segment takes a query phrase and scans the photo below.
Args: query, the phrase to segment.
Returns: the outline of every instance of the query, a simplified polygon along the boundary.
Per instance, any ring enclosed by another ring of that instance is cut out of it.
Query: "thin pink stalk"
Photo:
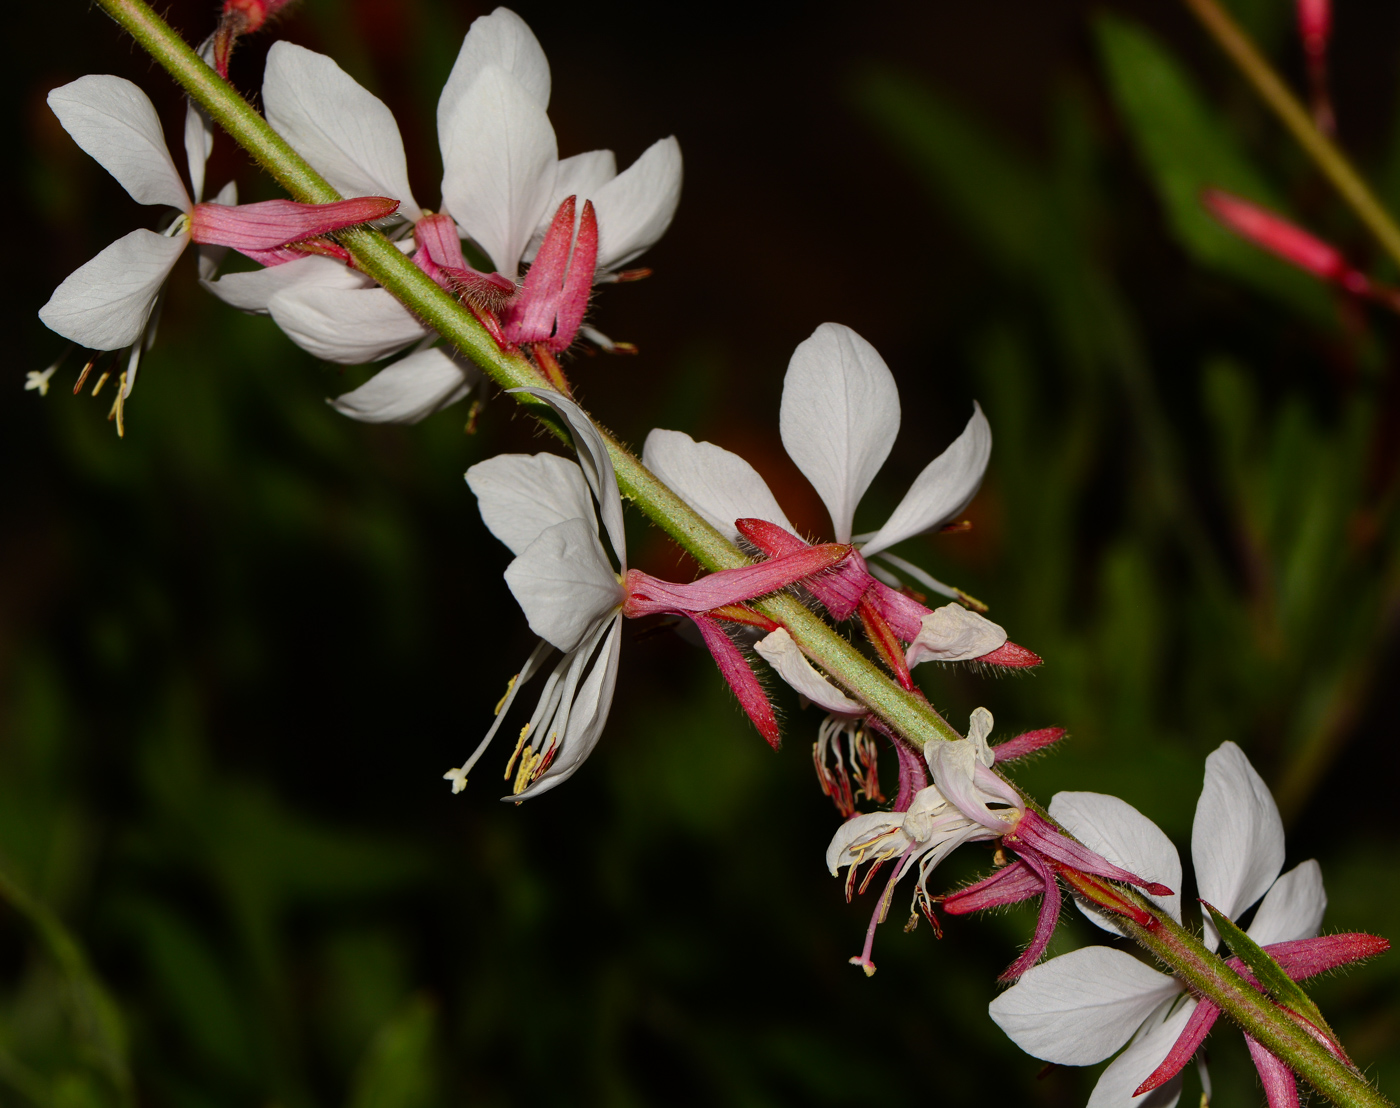
[[[772,707],[760,683],[740,651],[718,623],[702,614],[694,614],[692,618],[722,674],[739,701],[741,706],[764,738],[775,751],[781,747],[781,735]]]
[[[1295,1075],[1289,1067],[1249,1035],[1245,1033],[1245,1040],[1264,1088],[1269,1108],[1300,1108]]]
[[[1047,947],[1057,924],[1061,906],[1061,892],[1054,874],[1044,862],[1031,853],[1021,855],[1021,860],[1040,877],[1043,885],[1043,897],[1033,938],[1026,950],[997,979],[1003,982],[1014,981],[1036,964]]]

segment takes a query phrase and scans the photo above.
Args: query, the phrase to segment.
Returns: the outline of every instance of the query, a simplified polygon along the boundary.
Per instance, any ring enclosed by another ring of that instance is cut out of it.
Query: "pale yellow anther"
[[[511,677],[508,683],[506,691],[497,703],[493,711],[493,715],[499,715],[510,696],[520,675],[518,673]]]
[[[521,756],[521,752],[531,728],[531,726],[528,722],[521,730],[513,753],[508,763],[503,776],[503,780],[510,780],[513,768],[517,758]]]

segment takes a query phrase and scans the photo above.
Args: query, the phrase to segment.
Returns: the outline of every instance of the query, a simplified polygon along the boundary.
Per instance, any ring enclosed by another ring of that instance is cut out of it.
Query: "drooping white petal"
[[[360,364],[386,357],[425,337],[429,331],[383,288],[349,289],[298,284],[269,298],[267,308],[275,322],[297,345],[323,360],[344,364]]]
[[[1237,745],[1228,741],[1207,757],[1204,786],[1193,820],[1192,851],[1199,896],[1233,920],[1263,895],[1279,874],[1284,858],[1284,831],[1277,807],[1269,789]],[[1205,943],[1213,951],[1220,939],[1207,913],[1205,921]]]
[[[507,391],[529,393],[551,405],[564,418],[574,437],[579,465],[596,499],[600,517],[623,573],[627,572],[627,562],[621,500],[615,473],[605,442],[588,416],[577,404],[550,389],[534,388],[520,388]]]
[[[550,454],[533,455],[499,455],[473,466],[466,472],[466,481],[477,498],[483,520],[490,531],[515,554],[520,555],[546,528],[570,518],[593,519],[593,499],[580,467],[569,459]]]
[[[165,237],[144,229],[138,229],[117,240],[65,279],[38,313],[42,322],[53,331],[82,346],[102,350],[115,350],[134,344],[141,335],[165,281],[188,242],[188,235]]]
[[[355,81],[329,57],[282,40],[274,43],[268,53],[263,86],[263,99],[268,122],[345,197],[386,196],[400,201],[399,213],[414,222],[422,215],[410,191],[402,138],[390,109]]]
[[[606,722],[614,694],[620,654],[622,617],[619,613],[606,626],[605,636],[600,649],[589,659],[591,667],[578,688],[558,754],[550,766],[533,784],[518,795],[502,799],[515,801],[535,797],[561,784],[575,773],[597,744]]]
[[[1320,866],[1315,860],[1307,860],[1278,878],[1258,908],[1247,934],[1260,946],[1315,937],[1319,932],[1327,903]]]
[[[783,446],[819,494],[829,510],[837,541],[849,542],[856,505],[889,454],[899,428],[900,414],[897,388],[892,375],[874,347],[848,327],[826,322],[796,348],[785,377],[780,410],[780,427]]]
[[[1136,1098],[1132,1093],[1165,1059],[1196,1007],[1194,998],[1166,1001],[1146,1022],[1130,1046],[1106,1068],[1090,1097],[1087,1108],[1173,1108],[1180,1096],[1182,1081],[1180,1074],[1152,1092]]]
[[[1061,792],[1052,796],[1049,814],[1085,845],[1112,863],[1147,880],[1161,883],[1174,890],[1170,896],[1148,897],[1180,923],[1180,908],[1182,868],[1178,852],[1164,832],[1132,806],[1115,796],[1089,792]],[[1123,934],[1105,915],[1089,910],[1077,898],[1075,903],[1092,922],[1114,934]]]
[[[974,412],[964,430],[955,441],[921,472],[883,527],[861,549],[866,558],[905,539],[943,525],[964,509],[978,491],[990,457],[992,438],[990,426],[979,405],[974,401]]]
[[[362,274],[329,257],[309,256],[291,262],[250,271],[230,273],[216,280],[206,280],[202,282],[207,290],[236,309],[255,314],[268,314],[270,301],[278,294],[297,287],[348,290],[370,289],[372,283]]]
[[[867,709],[861,704],[846,696],[810,664],[786,629],[779,628],[755,644],[754,648],[783,680],[808,700],[829,712],[851,715],[863,714]]]
[[[112,75],[88,75],[50,92],[47,101],[62,125],[82,149],[102,165],[138,203],[161,204],[187,212],[193,207],[167,148],[157,113],[147,96],[134,83]]]
[[[545,529],[507,568],[504,578],[526,616],[532,631],[566,653],[575,650],[589,634],[622,603],[625,593],[607,558],[591,521],[574,517]]]
[[[193,201],[198,204],[203,198],[207,160],[212,150],[214,134],[212,120],[206,111],[192,99],[187,100],[184,133],[184,142]],[[198,53],[205,63],[213,67],[213,36],[211,35],[198,47]],[[226,203],[222,199],[215,203]]]
[[[1033,967],[988,1006],[992,1019],[1022,1049],[1034,1057],[1064,1065],[1088,1065],[1103,1060],[1122,1047],[1153,1011],[1182,990],[1179,983],[1120,950],[1096,945],[1071,952]]]
[[[906,813],[886,812],[859,813],[845,821],[833,836],[826,853],[826,863],[831,874],[835,875],[840,867],[863,861],[870,862],[880,857],[901,854],[911,843],[902,831]]]
[[[994,728],[994,718],[991,712],[984,707],[978,707],[970,713],[966,740],[976,751],[978,761],[983,765],[989,767],[994,764],[995,757],[988,740]]]
[[[460,226],[488,255],[498,271],[513,279],[518,274],[520,259],[553,194],[557,162],[555,134],[544,111],[519,81],[503,68],[488,65],[460,99],[440,130],[444,163],[443,204]]]
[[[732,543],[742,540],[734,524],[739,518],[756,518],[777,524],[791,532],[795,532],[767,485],[750,464],[736,454],[705,441],[697,442],[682,432],[654,428],[644,443],[643,463]]]
[[[512,75],[541,110],[547,109],[551,90],[550,70],[545,54],[527,24],[510,9],[499,7],[489,15],[474,20],[463,42],[438,102],[437,114],[440,142],[445,153],[452,135],[448,122],[453,116],[462,97],[488,66],[500,67]]]
[[[411,354],[380,371],[362,385],[331,400],[331,405],[343,414],[363,422],[413,424],[465,397],[480,378],[479,371],[469,362],[451,356],[439,347]]]
[[[682,160],[678,141],[672,136],[655,142],[629,167],[591,194],[597,216],[599,240],[596,268],[601,272],[616,270],[638,256],[660,239],[671,223],[679,201],[682,179]]]
[[[959,604],[953,603],[942,606],[921,617],[921,629],[906,651],[906,664],[911,667],[929,660],[948,662],[965,661],[980,657],[1003,646],[1007,640],[1005,629]]]

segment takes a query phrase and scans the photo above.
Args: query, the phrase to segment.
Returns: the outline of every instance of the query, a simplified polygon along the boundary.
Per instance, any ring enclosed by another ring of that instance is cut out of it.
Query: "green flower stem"
[[[1216,0],[1183,0],[1319,168],[1396,263],[1400,265],[1400,228],[1335,143],[1318,129],[1310,114],[1277,74],[1246,33]]]
[[[1339,1105],[1387,1106],[1360,1076],[1334,1058],[1180,926],[1167,918],[1151,930],[1120,919],[1123,928],[1204,996],[1210,996],[1232,1018]],[[138,41],[295,199],[321,204],[341,198],[318,174],[142,0],[97,0],[98,4]],[[468,311],[424,274],[383,235],[369,227],[338,234],[358,266],[504,388],[541,385],[541,378],[523,357],[501,351]],[[755,605],[767,615],[787,627],[804,652],[901,735],[920,747],[933,738],[955,740],[962,737],[923,700],[902,690],[827,623],[790,596],[777,595]],[[604,432],[621,490],[638,508],[710,571],[747,565],[748,559],[668,488],[619,442]],[[546,405],[524,394],[514,396],[562,438],[568,436]],[[1155,908],[1130,890],[1111,885],[1116,893],[1155,913]]]
[[[132,35],[237,142],[298,201],[324,204],[342,197],[279,136],[252,106],[197,55],[178,33],[141,0],[97,0],[101,7]],[[339,232],[338,238],[363,270],[504,388],[542,385],[541,377],[523,357],[501,351],[467,309],[429,278],[377,230],[364,227]],[[786,627],[800,646],[837,681],[897,731],[921,747],[930,736],[956,740],[960,734],[923,700],[895,686],[876,666],[822,620],[790,596],[774,596],[755,606]],[[643,466],[638,459],[612,437],[605,435],[622,492],[707,569],[715,570],[748,564],[748,559]],[[557,434],[563,432],[545,404],[519,393],[515,398],[545,420]]]

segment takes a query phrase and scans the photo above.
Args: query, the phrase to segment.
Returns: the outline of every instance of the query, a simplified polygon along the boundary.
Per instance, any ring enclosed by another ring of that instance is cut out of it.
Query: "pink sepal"
[[[739,701],[740,705],[763,737],[775,751],[781,746],[781,736],[772,707],[761,685],[738,648],[718,623],[700,613],[691,617],[700,632],[722,675]]]
[[[206,203],[196,205],[189,215],[191,239],[197,243],[233,247],[241,252],[273,249],[303,239],[383,218],[394,213],[399,205],[399,201],[381,197],[363,197],[326,204],[305,204],[283,199],[235,206]]]
[[[1055,876],[1040,858],[1030,853],[1021,856],[1021,860],[1032,870],[1036,871],[1043,885],[1043,897],[1033,938],[1026,950],[997,979],[1003,982],[1014,981],[1036,964],[1048,945],[1058,921],[1061,905],[1061,892]]]
[[[1043,664],[1043,659],[1032,651],[1012,642],[1008,641],[998,648],[975,660],[984,664],[1000,666],[1006,668],[1032,668]]]
[[[520,296],[503,315],[503,330],[511,345],[540,343],[553,353],[562,352],[573,343],[586,311],[596,265],[598,238],[596,215],[591,201],[585,201],[579,219],[578,234],[574,235],[575,197],[570,196],[561,203],[548,229],[524,282]]]
[[[834,619],[842,621],[852,616],[869,587],[877,582],[868,573],[863,559],[853,552],[852,557],[838,569],[817,581],[804,583],[809,592],[827,609]],[[770,557],[795,553],[809,545],[801,538],[770,522],[752,518],[735,520],[735,528],[757,548]]]
[[[1289,1067],[1254,1039],[1246,1033],[1245,1039],[1265,1091],[1269,1108],[1300,1108],[1295,1076]]]
[[[500,273],[483,273],[468,266],[462,251],[455,223],[451,216],[441,213],[419,219],[413,228],[419,247],[412,260],[437,284],[483,312],[493,314],[502,310],[520,292],[515,282]],[[497,322],[492,335],[501,331]]]
[[[267,251],[246,249],[238,251],[266,268],[304,259],[316,255],[335,258],[350,268],[354,268],[354,262],[347,249],[327,238],[315,237],[311,239],[302,240],[290,246],[278,247]]]
[[[1018,759],[1060,741],[1067,733],[1064,727],[1049,727],[1023,733],[991,748],[997,763]]]
[[[1220,1014],[1218,1006],[1208,998],[1200,998],[1181,1033],[1163,1062],[1133,1092],[1134,1097],[1140,1096],[1159,1087],[1177,1075],[1191,1060],[1212,1029]]]
[[[908,748],[900,740],[892,738],[898,761],[899,777],[899,789],[892,810],[898,812],[907,811],[912,803],[914,796],[928,785],[925,762],[921,755]]]
[[[1352,267],[1338,249],[1273,213],[1248,201],[1218,189],[1207,189],[1202,195],[1202,203],[1226,227],[1285,261],[1329,282],[1334,283],[1354,293],[1368,295],[1373,289],[1366,276]]]
[[[1391,944],[1384,938],[1363,933],[1343,933],[1271,944],[1264,949],[1285,971],[1293,980],[1302,980],[1344,965],[1376,956],[1389,950]],[[1241,962],[1240,970],[1252,984],[1258,984]]]
[[[1032,810],[1027,810],[1015,829],[1004,836],[1004,842],[1015,849],[1022,843],[1049,859],[1076,870],[1140,887],[1153,895],[1162,896],[1171,895],[1173,890],[1159,883],[1150,882],[1111,863],[1086,847],[1065,836]]]
[[[1332,23],[1331,0],[1298,0],[1297,13],[1300,35],[1306,53],[1311,56],[1319,56],[1325,54],[1331,33]]]
[[[913,642],[922,629],[922,618],[932,610],[904,593],[890,587],[872,576],[866,598],[880,613],[890,625],[901,640],[906,643]],[[865,568],[863,559],[860,567]]]
[[[627,573],[627,596],[622,613],[630,619],[646,615],[703,612],[769,594],[827,570],[841,561],[851,552],[848,546],[835,543],[803,548],[800,552],[753,565],[711,573],[687,584],[666,582],[634,569]]]
[[[1017,859],[988,877],[949,895],[942,901],[945,911],[951,915],[961,915],[1019,902],[1044,893],[1044,879],[1023,861]]]

